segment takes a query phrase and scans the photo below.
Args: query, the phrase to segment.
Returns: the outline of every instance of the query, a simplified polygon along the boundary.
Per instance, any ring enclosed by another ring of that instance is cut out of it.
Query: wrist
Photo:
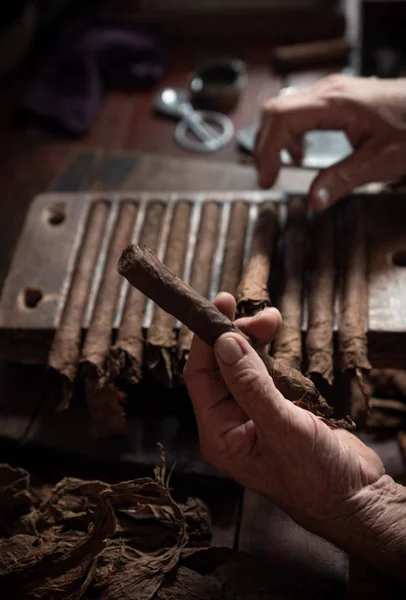
[[[406,562],[406,488],[397,484],[388,475],[383,475],[377,482],[364,488],[342,504],[340,514],[332,519],[315,521],[308,525],[314,532],[335,544],[348,553],[357,557],[381,570],[396,576],[402,579],[406,578],[405,566]]]

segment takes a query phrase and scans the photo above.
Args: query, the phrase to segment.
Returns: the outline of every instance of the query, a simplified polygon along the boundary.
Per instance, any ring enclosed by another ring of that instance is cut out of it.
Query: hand
[[[406,173],[406,79],[384,80],[334,75],[325,78],[313,85],[295,94],[270,99],[264,106],[255,152],[261,187],[270,187],[276,179],[280,166],[280,152],[284,147],[288,150],[295,164],[300,164],[303,152],[302,147],[303,135],[309,130],[344,130],[355,152],[342,161],[319,173],[312,184],[309,195],[311,205],[317,210],[323,210],[361,185],[378,181],[385,182],[398,179]]]
[[[303,525],[310,520],[324,520],[339,517],[345,510],[346,502],[364,487],[376,483],[384,473],[383,465],[377,455],[347,431],[331,429],[312,414],[292,404],[280,394],[257,354],[244,339],[236,334],[225,334],[218,339],[214,352],[198,338],[194,339],[185,373],[185,380],[195,409],[202,453],[206,460],[241,484],[266,496],[283,508]],[[248,335],[265,344],[271,343],[281,319],[279,312],[270,307],[253,318],[239,319],[236,324]],[[235,314],[235,300],[230,294],[220,294],[216,300],[217,307],[230,318]]]
[[[223,335],[217,340],[214,351],[195,336],[184,375],[194,407],[203,457],[214,466],[243,485],[264,495],[285,510],[296,522],[375,566],[401,578],[406,578],[406,491],[386,475],[379,457],[349,432],[330,428],[311,413],[296,406],[281,395],[255,351],[240,335],[231,333]],[[255,317],[239,319],[236,324],[251,338],[266,345],[272,340],[281,321],[279,311],[269,307]],[[235,313],[235,300],[230,294],[220,294],[216,300],[217,307],[231,319]]]

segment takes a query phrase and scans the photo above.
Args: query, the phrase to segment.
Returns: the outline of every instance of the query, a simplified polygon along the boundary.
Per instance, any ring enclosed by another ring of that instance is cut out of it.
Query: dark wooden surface
[[[46,139],[36,133],[18,130],[11,119],[13,102],[24,86],[24,78],[16,77],[3,87],[0,99],[0,129],[2,142],[0,150],[0,184],[2,192],[0,206],[0,281],[4,278],[27,207],[34,195],[50,187],[86,189],[92,179],[92,173],[106,157],[117,151],[134,151],[181,158],[191,157],[175,146],[173,139],[174,122],[156,117],[151,113],[152,91],[132,95],[116,93],[106,98],[90,134],[78,142]],[[239,546],[269,561],[278,559],[292,577],[296,577],[296,568],[302,575],[309,562],[313,571],[305,573],[306,586],[312,576],[311,588],[317,596],[343,597],[346,576],[345,561],[341,553],[296,527],[284,514],[249,493],[244,498],[241,530],[239,526],[241,490],[232,487],[226,491],[197,482],[179,481],[175,476],[174,483],[206,498],[212,510],[215,544],[237,545],[239,532]],[[66,474],[99,476],[112,479],[136,474],[135,466],[117,470],[117,462],[104,455],[96,461],[74,452],[86,426],[83,414],[73,428],[64,421],[66,447],[54,451],[52,439],[56,434],[54,413],[49,410],[43,415],[49,401],[47,383],[42,369],[0,365],[0,434],[5,431],[10,441],[0,445],[3,460],[21,464],[42,472],[45,478],[54,478]],[[267,96],[275,94],[284,83],[271,74],[268,67],[271,45],[254,43],[240,48],[249,67],[249,84],[240,104],[231,116],[237,128],[247,125],[256,120],[260,106]],[[190,44],[172,48],[167,74],[156,89],[167,85],[183,85],[197,57],[204,53],[205,48]],[[204,157],[205,161],[214,165],[218,172],[225,172],[239,158],[234,142],[218,153]],[[96,148],[98,152],[89,154],[89,163],[80,173],[76,170],[76,182],[72,184],[72,177],[59,177],[67,160],[86,150]],[[195,189],[207,184],[209,174],[189,177]],[[98,189],[111,188],[115,176],[114,169],[107,182],[94,184]],[[247,180],[255,189],[255,171],[248,167]],[[386,446],[380,445],[381,456],[385,459]],[[394,458],[398,470],[401,459]],[[122,447],[117,456],[126,454]],[[291,549],[293,553],[292,560],[287,556]],[[210,40],[206,47],[212,50]]]

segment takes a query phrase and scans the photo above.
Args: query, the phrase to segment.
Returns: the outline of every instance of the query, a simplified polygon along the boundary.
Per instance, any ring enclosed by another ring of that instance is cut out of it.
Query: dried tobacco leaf
[[[99,481],[85,481],[73,478],[65,478],[52,488],[46,486],[33,490],[27,472],[3,465],[0,471],[5,502],[0,506],[0,517],[5,521],[12,514],[20,515],[16,535],[0,539],[0,597],[48,600],[60,598],[74,600],[82,598],[85,593],[102,598],[122,597],[122,589],[126,587],[131,599],[150,599],[160,587],[166,574],[177,566],[182,550],[189,544],[198,544],[211,535],[208,510],[200,500],[189,499],[181,506],[171,498],[164,462],[155,472],[156,480],[145,478],[112,485]]]
[[[232,552],[229,548],[191,547],[207,538],[210,531],[207,508],[200,500],[190,499],[180,506],[173,500],[168,487],[168,479],[164,463],[156,472],[156,480],[145,478],[112,485],[99,481],[85,481],[67,477],[51,489],[47,486],[32,490],[26,471],[3,468],[10,481],[26,481],[21,487],[33,500],[25,505],[25,513],[19,523],[22,531],[11,537],[0,538],[0,597],[27,600],[78,600],[85,597],[97,600],[185,600],[191,598],[198,600],[264,600],[268,598],[295,599],[308,597],[303,590],[297,590],[290,582],[284,587],[269,567],[264,568],[246,554]],[[9,511],[9,507],[0,505],[0,511]],[[17,485],[16,498],[20,490]]]
[[[61,526],[52,526],[42,534],[37,536],[26,536],[17,535],[12,538],[12,547],[3,540],[0,545],[0,597],[37,598],[44,600],[80,598],[92,579],[88,572],[94,572],[94,560],[106,545],[106,538],[114,533],[116,526],[116,520],[109,500],[100,496],[95,499],[96,503],[93,520],[85,534],[69,531],[65,532]],[[15,556],[23,557],[16,563]],[[41,512],[41,506],[36,511]]]
[[[10,528],[14,519],[19,517],[30,509],[33,499],[30,489],[30,476],[25,470],[17,468],[13,468],[6,464],[0,464],[0,531]]]

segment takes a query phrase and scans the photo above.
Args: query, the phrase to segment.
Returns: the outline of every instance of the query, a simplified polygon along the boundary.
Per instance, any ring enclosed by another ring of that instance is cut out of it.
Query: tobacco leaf
[[[25,470],[17,468],[13,468],[6,464],[0,464],[0,530],[8,529],[14,520],[29,510],[33,501],[33,497],[30,488],[30,476]]]
[[[156,479],[144,478],[110,485],[101,481],[85,481],[73,478],[65,478],[52,488],[48,486],[32,489],[26,471],[3,469],[10,481],[25,480],[21,488],[28,492],[32,501],[26,504],[20,523],[22,531],[13,536],[0,537],[0,597],[27,600],[78,600],[85,597],[103,600],[185,600],[191,598],[198,600],[264,600],[268,598],[285,599],[308,598],[301,588],[299,596],[292,582],[282,585],[277,575],[247,555],[235,552],[228,548],[192,547],[205,542],[210,533],[209,515],[206,506],[198,499],[188,499],[182,505],[175,502],[168,487],[168,477],[164,464],[154,471]],[[0,513],[9,511],[7,506],[0,506]]]
[[[124,396],[113,383],[108,383],[104,372],[101,377],[101,374],[92,364],[88,363],[84,369],[85,375],[86,402],[91,416],[92,428],[97,437],[104,438],[116,436],[122,436],[128,433],[126,416],[123,408],[122,401]]]
[[[121,341],[119,346],[112,347],[110,351],[110,355],[108,359],[107,366],[110,375],[110,379],[120,378],[124,379],[132,385],[138,384],[142,379],[142,362],[144,342],[143,338],[139,337],[138,342],[134,340],[130,343],[126,341]],[[134,352],[135,346],[139,346],[139,352]]]
[[[156,480],[144,478],[112,485],[99,481],[85,481],[73,478],[65,478],[54,487],[44,486],[34,490],[30,484],[28,472],[3,465],[0,471],[9,501],[0,506],[0,517],[5,520],[14,504],[9,498],[15,498],[18,508],[21,492],[24,499],[23,512],[19,522],[20,531],[14,536],[0,539],[0,597],[44,600],[61,599],[77,600],[87,593],[100,598],[122,598],[123,588],[127,589],[131,599],[150,599],[161,586],[164,576],[177,566],[182,550],[189,544],[198,544],[211,532],[207,508],[201,501],[189,499],[181,506],[172,499],[164,465],[156,469]]]
[[[65,532],[61,526],[52,526],[43,533],[36,536],[14,536],[12,549],[7,544],[8,540],[2,540],[0,547],[1,564],[0,569],[0,597],[37,598],[43,600],[61,598],[75,599],[80,597],[91,581],[89,574],[94,568],[94,560],[106,545],[106,538],[114,533],[117,524],[109,499],[99,496],[95,499],[96,505],[92,522],[85,534],[69,531]],[[14,559],[15,555],[23,557],[17,563]],[[41,506],[35,510],[41,513]]]

